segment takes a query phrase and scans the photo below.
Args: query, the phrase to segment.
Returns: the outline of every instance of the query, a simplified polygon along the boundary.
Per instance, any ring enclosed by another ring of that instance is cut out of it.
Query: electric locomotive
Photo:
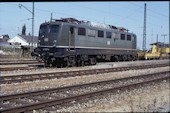
[[[136,44],[137,38],[135,34],[133,33],[129,33],[128,30],[110,25],[101,24],[97,24],[93,22],[87,21],[80,21],[76,19],[72,18],[61,18],[61,19],[43,23],[40,25],[39,34],[38,45],[36,51],[39,55],[40,57],[45,63],[47,65],[62,67],[71,66],[69,67],[75,66],[94,65],[100,60],[113,61],[136,60],[137,58],[137,53]]]

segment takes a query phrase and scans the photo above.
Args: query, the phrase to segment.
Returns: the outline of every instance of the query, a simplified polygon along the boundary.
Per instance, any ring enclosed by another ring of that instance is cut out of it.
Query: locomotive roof
[[[46,22],[41,24],[41,25],[48,24],[62,24],[75,26],[79,27],[92,28],[102,30],[107,30],[112,31],[126,33],[132,34],[136,35],[133,33],[128,32],[129,30],[123,27],[115,27],[117,26],[107,25],[111,28],[106,28],[102,27],[104,28],[100,27],[93,26],[86,24],[82,24],[81,21],[79,21],[73,18],[67,18],[65,19],[58,20]],[[67,19],[68,19],[70,20],[68,21]]]

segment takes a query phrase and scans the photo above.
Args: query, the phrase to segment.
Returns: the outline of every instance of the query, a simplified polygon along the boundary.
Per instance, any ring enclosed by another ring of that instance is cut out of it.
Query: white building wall
[[[20,43],[22,44],[20,45],[27,45],[28,47],[29,43],[28,43],[24,40],[18,36],[16,36],[14,37],[13,38],[8,40],[8,42],[13,43],[17,42]]]

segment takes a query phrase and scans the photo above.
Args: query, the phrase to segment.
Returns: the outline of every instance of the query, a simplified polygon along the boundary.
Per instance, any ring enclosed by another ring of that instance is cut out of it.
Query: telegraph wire
[[[152,12],[158,15],[163,16],[168,18],[168,16],[157,12],[149,8],[147,8],[147,10]],[[130,2],[129,3],[141,8],[143,8],[143,6]]]
[[[93,8],[85,6],[78,5],[73,3],[68,3],[79,7],[85,8],[89,8],[97,12],[98,12],[109,15],[109,16],[112,17],[112,16],[110,16],[112,14],[120,17],[124,20],[125,19],[128,17],[128,19],[131,15],[134,16],[132,15],[133,13],[132,11],[132,14],[127,16],[125,17],[114,13],[110,13],[106,11],[100,10]],[[47,12],[58,14],[66,15],[80,18],[85,18],[87,17],[78,16],[70,14],[59,12],[52,11],[36,8],[35,9],[37,10]],[[137,4],[130,2],[130,4],[132,4],[140,8],[142,8],[144,7]],[[15,5],[16,7],[16,4],[18,8],[18,4],[4,3],[5,4],[13,5],[14,6]],[[155,26],[160,26],[149,22],[147,23]],[[136,21],[138,19],[131,18],[131,19],[127,21],[134,20]],[[147,9],[155,13],[160,15],[160,14],[155,12],[148,8]],[[94,19],[91,20],[98,22],[98,23],[102,23],[97,21],[99,20]],[[135,10],[134,12],[136,12]],[[162,14],[161,16],[163,16]]]
[[[84,17],[76,16],[74,15],[65,13],[52,11],[42,9],[36,8],[35,7],[36,10],[44,12],[48,12],[58,14],[71,16],[81,18],[86,18]],[[114,14],[115,13],[110,13],[106,11],[100,10],[93,8],[85,6],[77,5],[77,4],[75,5],[83,8],[89,8],[95,11],[106,14],[109,14],[109,16],[112,14],[116,15]],[[137,11],[133,11],[132,13],[125,17],[123,16],[117,15],[116,16],[122,17],[122,21],[123,20],[127,18],[131,18],[129,17],[133,16],[133,14]],[[144,7],[137,4],[130,2],[132,4],[140,8],[142,8]],[[5,3],[3,4],[13,5],[14,7],[14,5],[18,7],[18,4],[9,3]],[[153,23],[147,22],[147,23],[151,25],[158,26],[160,27],[160,25],[157,25]],[[128,19],[128,21],[133,20],[138,20],[136,19]],[[73,5],[74,5],[76,4],[70,3]],[[159,15],[161,14],[157,13],[155,13]],[[40,17],[39,17],[37,18],[42,18]],[[161,16],[163,16],[162,14]]]

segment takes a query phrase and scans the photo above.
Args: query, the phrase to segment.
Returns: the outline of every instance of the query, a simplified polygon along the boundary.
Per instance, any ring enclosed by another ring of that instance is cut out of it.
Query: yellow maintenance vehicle
[[[139,50],[137,51],[138,59],[139,60],[145,60],[145,51]]]
[[[152,46],[150,50],[146,51],[146,53],[144,55],[144,59],[148,60],[153,59],[161,59],[170,58],[170,44],[166,44],[161,42],[158,42],[150,44]]]

